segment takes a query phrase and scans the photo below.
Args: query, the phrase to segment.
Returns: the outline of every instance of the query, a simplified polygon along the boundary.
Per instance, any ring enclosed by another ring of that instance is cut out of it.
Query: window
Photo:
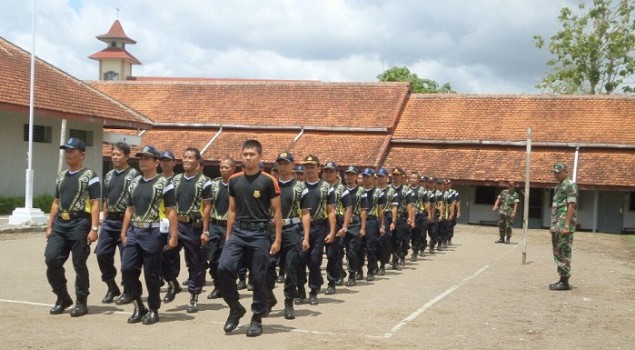
[[[629,211],[635,211],[635,192],[631,192],[630,194],[630,198]]]
[[[535,188],[530,190],[529,203],[529,207],[528,214],[529,218],[538,219],[542,218],[542,202],[543,190]]]
[[[93,146],[93,131],[85,130],[74,129],[70,129],[69,132],[69,138],[76,138],[84,141],[87,147],[88,146]]]
[[[119,74],[113,71],[109,71],[105,73],[104,74],[104,80],[119,80]]]
[[[487,204],[492,205],[495,203],[497,195],[495,187],[477,186],[475,196],[475,204]]]
[[[44,143],[52,143],[52,126],[33,125],[33,142]],[[29,124],[24,124],[23,133],[23,140],[28,143],[29,140]]]

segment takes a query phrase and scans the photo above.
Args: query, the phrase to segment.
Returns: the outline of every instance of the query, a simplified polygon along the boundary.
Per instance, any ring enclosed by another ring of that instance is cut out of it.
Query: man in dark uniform
[[[432,216],[429,218],[427,231],[430,239],[429,245],[430,253],[433,254],[435,253],[435,248],[439,239],[439,221],[440,213],[439,208],[442,208],[442,202],[440,198],[438,200],[438,193],[435,186],[435,180],[432,176],[426,179],[427,183],[426,188],[428,198],[430,202],[430,205]]]
[[[108,285],[108,290],[101,303],[111,303],[116,296],[121,296],[116,303],[120,305],[131,302],[125,290],[122,296],[120,290],[115,281],[117,270],[114,265],[114,257],[117,246],[119,247],[120,257],[124,247],[121,242],[121,227],[128,200],[130,182],[140,174],[136,169],[129,166],[128,161],[130,153],[130,146],[124,142],[117,142],[113,147],[111,156],[114,168],[105,175],[103,189],[103,215],[104,219],[95,252],[100,270],[102,274],[102,280]]]
[[[258,163],[262,155],[262,145],[256,140],[248,140],[243,143],[242,152],[244,171],[233,175],[229,180],[229,203],[226,241],[222,251],[218,267],[219,281],[222,296],[231,309],[224,327],[225,332],[231,332],[237,327],[240,319],[246,312],[245,308],[239,303],[239,296],[235,282],[238,272],[240,260],[244,256],[248,256],[251,261],[254,291],[253,296],[251,323],[247,331],[247,336],[259,336],[262,332],[262,318],[268,311],[267,267],[270,255],[275,255],[280,250],[282,221],[281,216],[280,190],[276,179],[259,169]],[[273,222],[275,238],[272,244],[270,240],[271,214],[273,212]]]
[[[341,182],[340,178],[337,171],[337,166],[335,162],[331,161],[327,161],[322,170],[322,179],[331,186],[333,196],[332,203],[334,209],[335,221],[335,232],[336,234],[335,241],[326,243],[327,266],[326,267],[328,286],[324,293],[328,295],[335,293],[335,285],[339,286],[343,284],[343,279],[346,273],[344,272],[342,259],[343,261],[345,242],[345,234],[341,229],[343,226],[345,213],[347,209],[343,204],[342,200],[342,195],[346,188]]]
[[[309,249],[310,215],[308,211],[302,213],[300,205],[300,199],[303,192],[306,188],[305,183],[293,178],[294,158],[292,154],[288,152],[281,152],[276,159],[276,164],[278,165],[279,175],[278,181],[281,191],[281,206],[283,222],[282,231],[282,241],[280,253],[280,258],[285,261],[284,267],[286,271],[279,272],[285,276],[284,293],[285,298],[284,309],[284,315],[285,319],[295,319],[295,314],[293,305],[294,301],[299,295],[298,285],[300,280],[298,270],[304,268],[301,255]]]
[[[136,155],[139,159],[139,167],[142,174],[134,179],[130,186],[128,204],[122,226],[121,237],[124,248],[122,259],[122,275],[124,286],[133,300],[134,306],[133,314],[128,319],[128,323],[137,323],[141,321],[145,324],[153,324],[159,321],[158,310],[161,304],[160,292],[161,282],[161,261],[165,243],[164,235],[160,231],[162,215],[166,215],[169,223],[168,227],[169,237],[167,244],[167,249],[174,249],[178,244],[178,234],[176,217],[174,188],[171,182],[157,173],[160,154],[153,146],[145,146]],[[142,288],[139,277],[143,266],[147,292],[148,310],[141,300]]]
[[[198,296],[201,292],[205,280],[206,252],[201,249],[202,244],[207,244],[209,236],[208,229],[211,205],[211,182],[208,177],[199,173],[198,169],[201,156],[199,149],[188,147],[183,154],[183,163],[184,173],[175,175],[172,180],[175,194],[179,241],[184,249],[186,264],[188,268],[188,290],[190,294],[190,299],[187,309],[188,314],[198,312]]]
[[[378,260],[381,256],[380,239],[385,235],[384,220],[385,197],[381,189],[375,186],[375,174],[372,169],[366,168],[362,173],[362,181],[364,189],[366,193],[368,204],[368,215],[366,221],[366,230],[365,243],[368,260],[368,264],[367,281],[374,281],[379,268],[378,264]]]
[[[447,188],[447,184],[444,179],[441,183],[440,191],[442,192],[442,198],[444,209],[440,219],[441,224],[440,225],[441,228],[440,241],[438,244],[438,249],[442,247],[443,249],[447,249],[447,242],[450,238],[450,236],[452,221],[454,219],[455,211],[455,199],[453,195]]]
[[[325,243],[327,246],[327,276],[330,288],[339,275],[339,268],[336,261],[333,257],[334,251],[337,259],[335,244],[335,227],[336,223],[335,214],[335,193],[333,188],[327,181],[319,179],[319,160],[317,156],[310,155],[304,158],[304,164],[306,175],[306,189],[302,192],[301,201],[302,216],[310,215],[309,249],[304,258],[309,270],[309,285],[310,289],[309,302],[312,306],[318,304],[317,294],[324,282],[321,272],[323,254]],[[304,278],[301,273],[299,285],[303,285]],[[303,301],[302,289],[298,300]],[[329,255],[329,245],[331,250]]]
[[[76,277],[75,282],[76,304],[69,315],[76,317],[87,314],[87,297],[89,293],[89,274],[86,261],[90,253],[90,244],[98,239],[97,233],[99,221],[99,205],[101,198],[101,188],[99,178],[95,172],[84,167],[83,160],[85,156],[85,142],[76,138],[69,138],[66,144],[59,147],[65,150],[65,158],[68,169],[57,175],[55,197],[51,207],[46,234],[47,242],[44,255],[47,268],[46,274],[48,281],[57,297],[55,304],[49,314],[61,314],[68,307],[72,305],[73,301],[67,290],[67,282],[63,265],[71,254]]]
[[[390,262],[391,254],[391,235],[390,228],[392,221],[392,207],[390,201],[394,195],[394,188],[388,184],[388,171],[384,168],[380,168],[377,172],[377,188],[382,191],[382,198],[381,200],[384,204],[384,211],[383,209],[384,220],[380,224],[380,229],[383,228],[385,232],[384,234],[380,236],[379,243],[379,257],[378,257],[380,265],[376,275],[385,276],[385,265]]]
[[[368,202],[366,192],[362,186],[357,185],[358,173],[358,169],[353,166],[349,166],[345,172],[346,189],[342,195],[343,206],[347,208],[343,225],[338,234],[344,236],[348,263],[348,280],[346,284],[349,287],[356,285],[356,276],[361,268],[363,261],[363,241],[366,234],[366,221],[368,214]]]
[[[410,225],[412,232],[411,240],[413,250],[411,258],[411,261],[417,261],[419,253],[423,256],[427,243],[426,236],[428,221],[431,215],[430,205],[430,201],[427,194],[427,190],[419,185],[421,179],[420,178],[418,172],[412,172],[409,177],[411,188],[407,195],[411,197],[408,201],[408,208]]]
[[[218,268],[218,264],[225,241],[227,230],[227,212],[229,204],[229,190],[228,192],[229,178],[234,174],[235,168],[235,160],[227,156],[220,161],[220,172],[221,176],[213,180],[211,186],[212,210],[210,218],[209,230],[208,259],[210,270],[210,275],[212,279],[214,288],[206,298],[211,299],[221,298],[221,294],[219,286]]]
[[[407,216],[407,197],[406,195],[409,190],[408,186],[403,184],[403,178],[404,171],[400,168],[394,168],[391,173],[392,174],[394,194],[390,201],[391,205],[392,221],[390,225],[392,249],[392,266],[394,270],[401,270],[401,266],[405,266],[405,259],[408,249],[408,240],[410,227]]]
[[[180,293],[182,289],[178,282],[177,278],[180,272],[180,264],[181,260],[180,255],[181,247],[180,243],[176,248],[164,251],[161,266],[161,270],[162,278],[168,283],[168,289],[163,299],[163,302],[168,303],[174,300],[176,294]],[[174,176],[174,168],[176,163],[174,154],[170,149],[162,152],[159,158],[162,174],[170,183]],[[164,237],[167,243],[167,236]],[[186,286],[188,281],[185,281]]]
[[[453,199],[454,212],[454,216],[450,222],[450,228],[449,237],[447,241],[447,245],[451,245],[454,234],[455,227],[457,223],[457,219],[461,217],[461,207],[460,196],[459,192],[452,188],[452,182],[449,178],[447,181],[448,190],[450,194]]]

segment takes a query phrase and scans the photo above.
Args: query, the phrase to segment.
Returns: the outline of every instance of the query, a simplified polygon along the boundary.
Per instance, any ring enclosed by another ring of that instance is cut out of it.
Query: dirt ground
[[[46,280],[43,256],[45,241],[42,234],[0,234],[0,349],[154,349],[158,348],[279,349],[417,349],[633,349],[635,342],[635,264],[635,241],[626,236],[579,232],[575,234],[571,283],[574,289],[567,292],[550,292],[546,286],[558,279],[552,258],[549,235],[545,230],[530,230],[526,265],[522,264],[522,230],[516,229],[510,245],[494,244],[498,228],[458,225],[454,245],[448,250],[407,264],[403,271],[391,271],[374,282],[360,282],[355,288],[339,287],[336,295],[328,296],[320,295],[320,306],[296,305],[296,320],[285,320],[282,315],[282,288],[278,283],[275,292],[280,302],[269,317],[264,320],[264,334],[257,338],[246,338],[245,333],[250,314],[242,318],[240,327],[228,336],[221,330],[229,310],[221,300],[206,300],[211,286],[206,286],[197,314],[186,314],[187,293],[179,294],[174,302],[162,305],[159,323],[151,326],[125,323],[133,306],[104,305],[99,302],[106,291],[93,253],[89,259],[91,290],[88,315],[73,319],[67,314],[52,316],[47,313],[55,299]],[[71,291],[74,274],[70,260],[65,264]],[[243,305],[249,306],[251,293],[243,292]],[[186,271],[182,271],[180,280],[184,279]]]

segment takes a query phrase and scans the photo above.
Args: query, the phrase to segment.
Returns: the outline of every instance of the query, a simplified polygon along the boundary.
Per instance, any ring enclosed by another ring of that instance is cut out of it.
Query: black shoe
[[[353,278],[349,278],[346,284],[347,288],[348,287],[356,286],[356,280]]]
[[[398,263],[400,264],[398,265],[402,267],[405,266],[405,260],[401,258],[400,258]]]
[[[342,281],[344,281],[342,277],[340,278],[335,281],[335,285],[337,286],[341,286],[345,283]]]
[[[231,308],[229,315],[224,326],[224,332],[229,333],[236,329],[239,324],[240,318],[244,316],[247,310],[238,302],[237,305]]]
[[[355,274],[355,278],[353,279],[358,280],[363,280],[364,276],[363,278],[363,271],[357,271]]]
[[[506,241],[505,242],[506,244],[510,244],[510,237],[506,237]]]
[[[168,303],[172,302],[175,298],[176,294],[180,293],[182,289],[177,280],[171,280],[173,281],[168,281],[168,290],[166,294],[163,299],[163,302]]]
[[[191,294],[190,300],[187,306],[186,312],[189,313],[197,313],[198,311],[198,294]]]
[[[247,288],[247,284],[246,284],[245,280],[239,280],[239,282],[237,284],[237,290],[242,290]]]
[[[88,313],[87,304],[87,296],[85,295],[82,296],[78,295],[77,298],[75,306],[76,307],[71,310],[70,315],[72,317],[79,317],[87,314]]]
[[[143,317],[143,321],[141,322],[145,325],[151,325],[157,323],[159,320],[158,310],[149,309],[148,313]]]
[[[306,293],[304,287],[299,287],[298,290],[298,297],[294,299],[295,304],[298,305],[303,304],[306,298]]]
[[[431,254],[435,254],[434,247],[434,245],[431,245],[429,248],[430,255]]]
[[[269,291],[268,300],[268,308],[266,312],[263,316],[266,317],[270,314],[273,308],[277,303],[277,300],[272,290]]]
[[[250,325],[247,330],[246,333],[247,337],[256,337],[261,335],[262,333],[262,321],[254,315],[252,318]]]
[[[124,290],[120,297],[119,297],[115,303],[117,304],[115,305],[123,305],[128,304],[132,302],[132,300],[125,290]]]
[[[334,284],[329,284],[324,293],[326,295],[331,295],[336,293],[336,288]]]
[[[285,276],[281,275],[277,277],[276,282],[279,283],[284,283],[285,281]]]
[[[370,273],[367,276],[366,280],[370,282],[375,280],[375,275]]]
[[[505,240],[501,237],[499,240],[495,241],[495,243],[505,243]]]
[[[442,251],[442,243],[440,242],[438,242],[437,246],[437,250],[440,251]]]
[[[410,259],[412,262],[416,262],[418,259],[418,255],[417,253],[414,253],[411,255],[411,259]]]
[[[189,282],[189,278],[185,280],[181,283],[181,285],[186,286],[188,286]]]
[[[385,274],[385,269],[384,267],[380,267],[377,273],[377,275],[382,276],[386,275]]]
[[[556,283],[549,286],[550,290],[559,291],[563,291],[570,290],[571,288],[568,282],[569,277],[566,277],[562,276],[559,282]]]
[[[207,297],[207,299],[216,299],[221,297],[221,293],[219,289],[218,288],[214,288]]]
[[[114,298],[121,295],[121,292],[119,288],[115,282],[111,280],[111,281],[106,282],[107,286],[108,286],[108,290],[106,294],[102,299],[102,303],[107,304],[109,304],[113,302]]]
[[[285,319],[290,320],[295,319],[294,309],[293,304],[293,300],[291,299],[285,299],[284,316]]]
[[[254,288],[252,283],[250,282],[248,283],[247,284],[247,291],[253,291]]]
[[[127,322],[131,324],[141,322],[144,315],[145,316],[148,312],[148,310],[145,306],[140,298],[133,300],[133,303],[135,307],[132,315],[128,318]]]
[[[309,296],[309,304],[312,305],[317,305],[319,304],[317,296],[317,291],[311,291],[310,295]]]
[[[50,309],[49,313],[52,315],[60,314],[64,312],[64,310],[73,304],[73,300],[67,292],[63,292],[65,293],[59,293],[56,301],[54,306]]]

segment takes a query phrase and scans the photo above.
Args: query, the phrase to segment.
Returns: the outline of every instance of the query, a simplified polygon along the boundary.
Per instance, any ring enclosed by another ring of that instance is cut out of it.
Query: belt
[[[227,226],[227,220],[220,220],[211,218],[213,219],[210,220],[212,224],[214,224],[222,226]]]
[[[256,222],[241,221],[237,222],[237,226],[238,225],[240,229],[254,231],[262,231],[266,230],[267,226],[267,223],[261,222]]]
[[[323,219],[321,220],[313,221],[309,224],[312,226],[317,226],[326,225],[328,221],[329,220]]]
[[[283,227],[289,226],[301,223],[301,218],[297,217],[293,218],[283,219],[282,223]]]
[[[107,216],[105,217],[109,220],[119,221],[123,220],[124,216],[124,212],[108,212]]]
[[[133,222],[130,224],[134,227],[143,229],[148,228],[158,228],[160,227],[160,223],[158,222],[149,223],[141,222]]]
[[[378,217],[374,215],[370,215],[367,217],[367,221],[370,220],[378,220]]]
[[[90,215],[89,214],[84,212],[72,212],[62,211],[57,213],[58,218],[59,218],[64,221],[68,221],[72,219],[86,218]]]
[[[177,221],[183,223],[197,222],[201,221],[201,217],[196,216],[192,216],[185,214],[177,214]]]

